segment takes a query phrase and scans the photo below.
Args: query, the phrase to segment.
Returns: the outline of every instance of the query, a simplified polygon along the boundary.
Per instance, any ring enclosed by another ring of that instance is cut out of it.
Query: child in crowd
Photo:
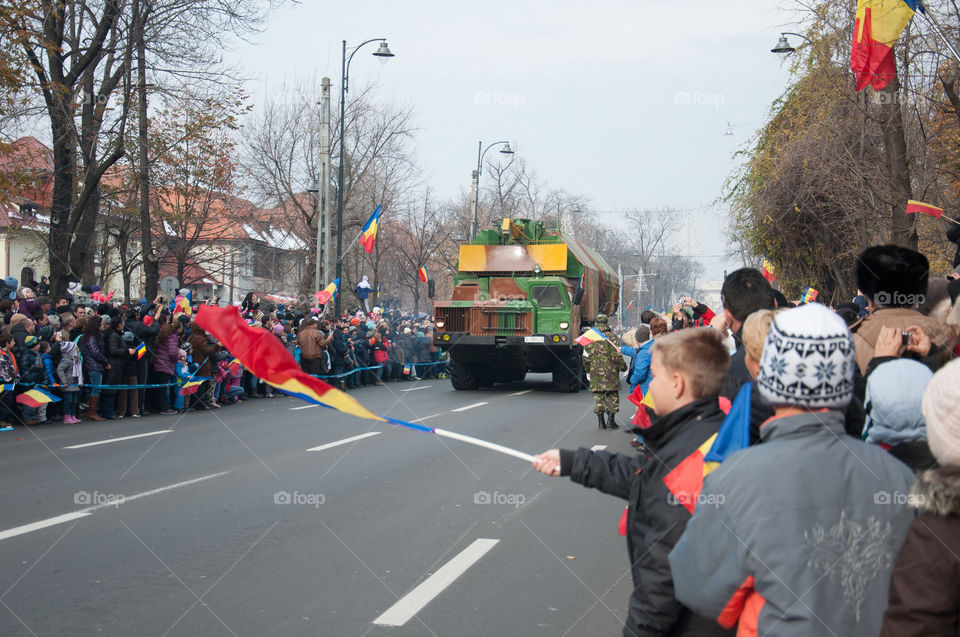
[[[57,375],[60,381],[63,398],[63,423],[68,424],[74,424],[82,422],[76,417],[80,387],[82,383],[82,371],[77,344],[70,340],[65,340],[63,331],[57,333],[56,340],[60,343],[61,359],[57,369]]]
[[[732,634],[711,620],[697,616],[676,599],[667,556],[682,534],[698,500],[703,468],[701,448],[714,438],[724,418],[717,399],[731,359],[716,329],[702,327],[684,329],[657,339],[651,350],[651,369],[653,376],[648,389],[653,396],[658,419],[643,431],[646,448],[640,455],[616,454],[582,448],[575,450],[551,450],[536,456],[534,467],[547,475],[569,476],[573,481],[628,501],[627,540],[634,588],[624,629],[624,635],[681,634],[714,635]]]

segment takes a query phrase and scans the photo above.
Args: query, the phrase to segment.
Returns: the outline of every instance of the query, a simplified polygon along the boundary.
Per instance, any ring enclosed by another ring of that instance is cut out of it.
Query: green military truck
[[[592,323],[599,312],[611,314],[616,311],[619,292],[617,275],[596,251],[558,230],[546,231],[542,222],[525,219],[502,219],[494,228],[481,231],[473,242],[460,246],[458,267],[451,300],[434,303],[435,330],[433,343],[450,353],[449,372],[453,387],[458,390],[470,390],[497,383],[522,380],[528,372],[552,372],[554,390],[564,392],[578,392],[583,383],[581,347],[574,342],[583,327]]]

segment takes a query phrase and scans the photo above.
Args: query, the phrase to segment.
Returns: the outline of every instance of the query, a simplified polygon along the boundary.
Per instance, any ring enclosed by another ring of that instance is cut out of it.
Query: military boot
[[[619,427],[615,420],[615,414],[611,412],[607,412],[607,421],[606,425],[608,429],[615,429],[613,430],[619,429]]]
[[[603,413],[599,413],[597,414],[598,418],[599,428],[601,430],[605,430],[604,415]]]

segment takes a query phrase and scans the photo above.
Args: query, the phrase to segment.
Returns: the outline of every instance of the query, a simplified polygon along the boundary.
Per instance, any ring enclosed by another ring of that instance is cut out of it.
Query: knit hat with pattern
[[[841,317],[821,304],[812,303],[777,314],[765,340],[757,383],[761,398],[771,406],[798,406],[813,409],[837,409],[845,407],[853,397],[854,347],[849,330]]]

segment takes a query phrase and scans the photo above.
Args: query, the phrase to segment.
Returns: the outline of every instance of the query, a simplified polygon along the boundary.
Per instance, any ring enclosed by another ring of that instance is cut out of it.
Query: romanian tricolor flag
[[[762,268],[762,274],[769,283],[773,283],[776,279],[775,270],[773,264],[764,257]]]
[[[6,383],[1,385],[0,386],[0,393],[2,393],[8,391],[12,391],[15,389],[16,385],[15,383]]]
[[[425,266],[420,266],[418,274],[419,274],[419,278],[422,282],[426,283],[428,280],[427,270],[426,270]]]
[[[138,360],[142,358],[147,352],[146,348],[145,343],[140,343],[140,345],[136,348],[136,352],[137,358]]]
[[[60,398],[38,388],[34,388],[20,394],[16,398],[17,403],[30,407],[37,408],[49,403],[62,401]]]
[[[186,296],[178,295],[172,303],[171,306],[171,312],[176,313],[186,313],[188,316],[192,314],[192,291],[189,291]]]
[[[361,233],[359,240],[365,251],[372,254],[374,249],[376,236],[378,228],[381,206],[377,205],[376,209],[363,227]]]
[[[896,65],[893,50],[893,46],[914,14],[916,10],[924,10],[919,0],[858,0],[851,55],[851,68],[856,78],[856,90],[861,90],[870,84],[875,90],[881,90],[896,78]]]
[[[631,300],[628,304],[625,309],[628,310],[632,307],[633,303],[633,300]]]
[[[730,407],[713,444],[704,458],[705,476],[734,452],[750,447],[750,427],[752,383],[746,383],[741,388]]]
[[[388,420],[369,411],[352,397],[326,383],[303,372],[294,358],[279,340],[265,330],[253,328],[245,324],[235,306],[223,308],[204,306],[198,312],[196,321],[199,326],[211,334],[233,353],[252,374],[283,392],[311,403],[317,404],[360,417],[384,422]],[[432,431],[428,428],[412,426],[423,431]],[[398,424],[407,424],[389,420]]]
[[[320,305],[325,305],[331,298],[335,298],[339,287],[340,279],[338,278],[331,283],[323,290],[316,293],[315,296]]]
[[[692,514],[699,498],[705,476],[709,474],[715,467],[715,465],[708,466],[705,462],[705,456],[711,449],[718,434],[713,434],[691,454],[666,475],[663,480],[668,489],[674,496],[679,504],[683,506]]]
[[[575,339],[575,341],[578,345],[585,346],[598,341],[605,340],[604,336],[600,331],[595,328],[591,328],[580,336]]]
[[[923,202],[912,200],[908,200],[905,211],[906,214],[920,213],[929,215],[937,218],[941,218],[943,214],[943,209]]]
[[[382,287],[382,283],[379,283],[378,281],[376,293],[376,298],[379,298],[381,294]]]
[[[818,290],[808,286],[803,289],[803,291],[800,299],[801,303],[807,303],[815,301],[818,295]]]
[[[179,395],[184,396],[195,394],[204,381],[209,380],[209,377],[197,377],[188,381],[182,385],[179,391]]]

